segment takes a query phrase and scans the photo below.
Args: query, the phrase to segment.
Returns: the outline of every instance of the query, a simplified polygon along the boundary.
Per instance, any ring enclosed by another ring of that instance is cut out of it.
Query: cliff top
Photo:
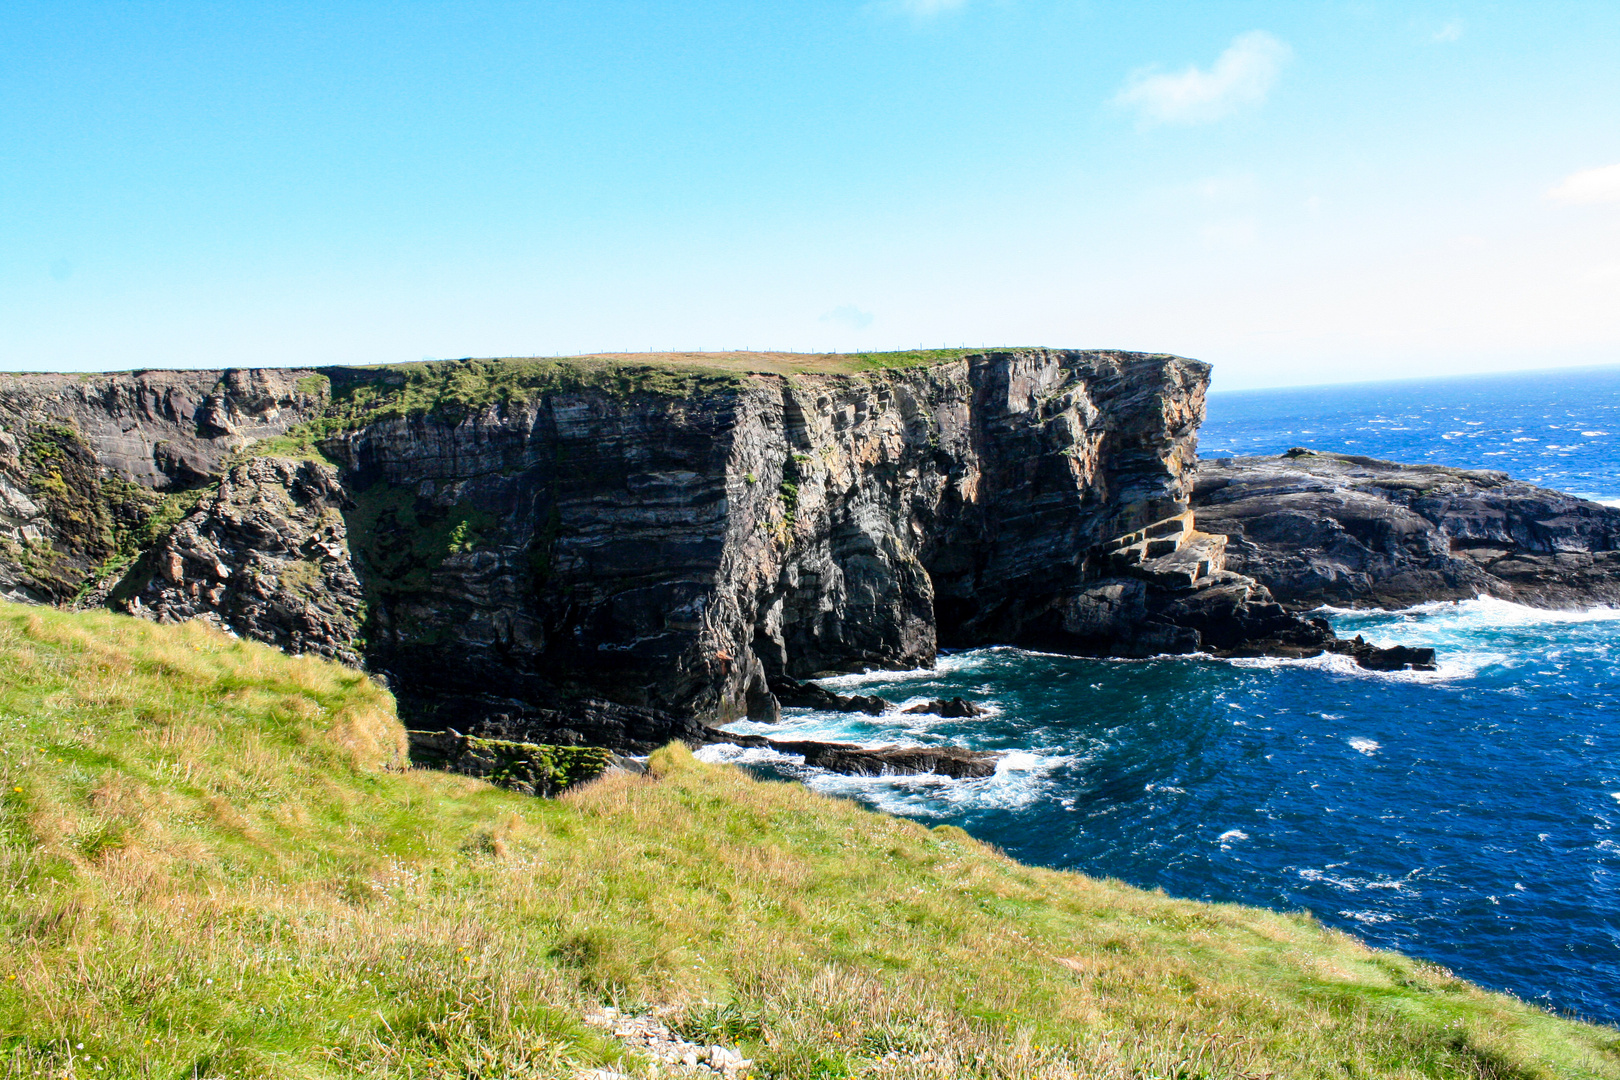
[[[541,365],[572,368],[584,371],[625,368],[665,368],[677,371],[717,374],[852,374],[870,371],[925,366],[975,355],[1043,350],[1044,346],[994,346],[841,353],[805,353],[770,351],[669,352],[609,352],[549,357],[540,356],[475,357],[380,364],[342,365],[312,365],[301,368],[139,369],[99,372],[62,372],[34,371],[0,372],[0,385],[10,379],[82,382],[115,375],[188,374],[219,376],[228,370],[278,370],[303,373],[380,372],[410,373],[453,365],[492,365],[528,369]]]
[[[965,356],[1024,351],[1042,347],[998,347],[950,348],[844,353],[807,353],[762,351],[598,353],[557,359],[567,362],[579,363],[602,362],[618,364],[685,367],[742,374],[853,374],[869,371],[922,366],[955,360]]]
[[[690,1040],[738,1045],[770,1076],[1077,1076],[1101,1080],[1177,1074],[1194,1057],[1202,1075],[1620,1077],[1613,1030],[1580,1024],[1469,985],[1434,965],[1371,949],[1302,915],[1182,900],[1108,881],[1020,865],[952,828],[932,828],[694,759],[678,745],[652,755],[650,776],[614,775],[555,800],[528,798],[461,775],[386,767],[405,738],[386,692],[359,672],[188,625],[0,604],[0,871],[11,885],[0,905],[11,946],[0,969],[0,1023],[8,1065],[22,1075],[104,1075],[461,1076],[473,1061],[482,1075],[563,1076],[615,1053],[576,1019],[608,999],[639,1013],[656,1003]]]

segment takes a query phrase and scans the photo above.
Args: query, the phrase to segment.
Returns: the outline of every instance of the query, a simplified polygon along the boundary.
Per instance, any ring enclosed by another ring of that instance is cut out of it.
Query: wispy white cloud
[[[1613,202],[1620,202],[1620,163],[1575,172],[1547,191],[1545,196],[1556,201],[1573,204],[1589,204]]]
[[[874,320],[872,312],[864,311],[853,305],[843,305],[820,316],[819,321],[823,323],[839,323],[857,330],[863,330],[870,326]]]
[[[1450,19],[1431,36],[1433,41],[1446,43],[1457,41],[1463,36],[1465,25],[1461,19]]]
[[[1284,64],[1292,57],[1292,48],[1269,33],[1257,30],[1238,35],[1208,71],[1193,66],[1180,73],[1161,73],[1149,68],[1134,73],[1114,98],[1113,103],[1136,110],[1144,123],[1200,123],[1220,119],[1246,106],[1263,103]]]
[[[966,0],[896,0],[897,7],[917,18],[928,18],[965,6]]]

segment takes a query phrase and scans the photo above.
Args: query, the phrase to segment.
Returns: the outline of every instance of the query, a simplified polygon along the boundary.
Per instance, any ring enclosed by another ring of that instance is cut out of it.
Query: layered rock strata
[[[1315,452],[1300,448],[1278,457],[1215,458],[1201,464],[1193,500],[1201,527],[1226,535],[1226,566],[1264,584],[1277,599],[1295,610],[1327,605],[1397,609],[1432,600],[1470,599],[1483,594],[1537,607],[1574,608],[1620,603],[1620,510],[1508,478],[1501,472],[1397,464],[1359,456]]]
[[[361,629],[366,617],[364,591],[351,563],[344,512],[353,506],[332,467],[311,461],[259,458],[232,466],[215,491],[198,501],[194,510],[158,539],[137,568],[108,591],[109,602],[164,623],[198,618],[293,652],[310,652],[353,665],[361,664]]]
[[[1189,504],[1208,367],[1177,356],[1017,349],[845,374],[751,374],[586,362],[450,362],[379,369],[4,377],[0,391],[0,538],[9,544],[0,585],[29,600],[100,602],[161,619],[207,618],[247,636],[364,665],[391,683],[411,725],[519,741],[645,751],[672,738],[703,742],[711,722],[777,716],[779,691],[825,672],[929,666],[940,646],[1012,643],[1101,655],[1342,649],[1325,625],[1292,617],[1258,583],[1227,568],[1222,537],[1193,527]]]

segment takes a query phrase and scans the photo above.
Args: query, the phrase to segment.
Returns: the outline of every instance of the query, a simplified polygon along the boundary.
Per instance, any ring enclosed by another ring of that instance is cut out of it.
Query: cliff
[[[735,357],[676,360],[458,361],[387,368],[5,377],[0,383],[0,527],[9,538],[0,584],[11,598],[108,606],[166,621],[201,618],[253,638],[366,666],[389,679],[414,725],[644,751],[676,737],[699,741],[707,721],[777,714],[772,684],[829,671],[930,665],[939,646],[1013,642],[1083,653],[1314,651],[1338,646],[1324,626],[1288,616],[1256,582],[1222,569],[1222,538],[1193,530],[1189,504],[1208,366],[1166,355],[1036,349],[760,363]]]
[[[1219,458],[1202,462],[1193,498],[1201,526],[1227,535],[1227,566],[1262,582],[1277,598],[1292,607],[1336,606],[1398,608],[1433,600],[1470,599],[1484,594],[1536,607],[1571,608],[1620,603],[1620,510],[1509,478],[1500,472],[1396,464],[1360,456],[1320,453],[1299,448],[1279,457]]]

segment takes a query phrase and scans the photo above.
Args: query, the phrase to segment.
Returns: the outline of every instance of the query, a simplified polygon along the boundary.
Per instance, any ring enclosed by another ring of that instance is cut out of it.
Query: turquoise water
[[[768,734],[862,742],[954,743],[1007,752],[995,777],[980,781],[835,777],[771,752],[713,747],[703,752],[931,823],[955,823],[1027,862],[1110,876],[1184,896],[1309,911],[1369,942],[1440,962],[1466,978],[1578,1016],[1620,1024],[1620,611],[1549,613],[1478,599],[1399,612],[1329,612],[1337,628],[1385,644],[1433,644],[1441,660],[1437,672],[1371,674],[1336,656],[1304,661],[1216,661],[1199,657],[1110,662],[994,648],[949,654],[934,671],[873,673],[826,680],[830,688],[881,694],[904,705],[958,693],[990,706],[990,716],[964,720],[895,715],[869,717],[790,710],[781,725],[736,727]],[[1558,374],[1212,396],[1202,445],[1211,454],[1275,452],[1293,445],[1488,468],[1595,497],[1620,499],[1620,368]]]

